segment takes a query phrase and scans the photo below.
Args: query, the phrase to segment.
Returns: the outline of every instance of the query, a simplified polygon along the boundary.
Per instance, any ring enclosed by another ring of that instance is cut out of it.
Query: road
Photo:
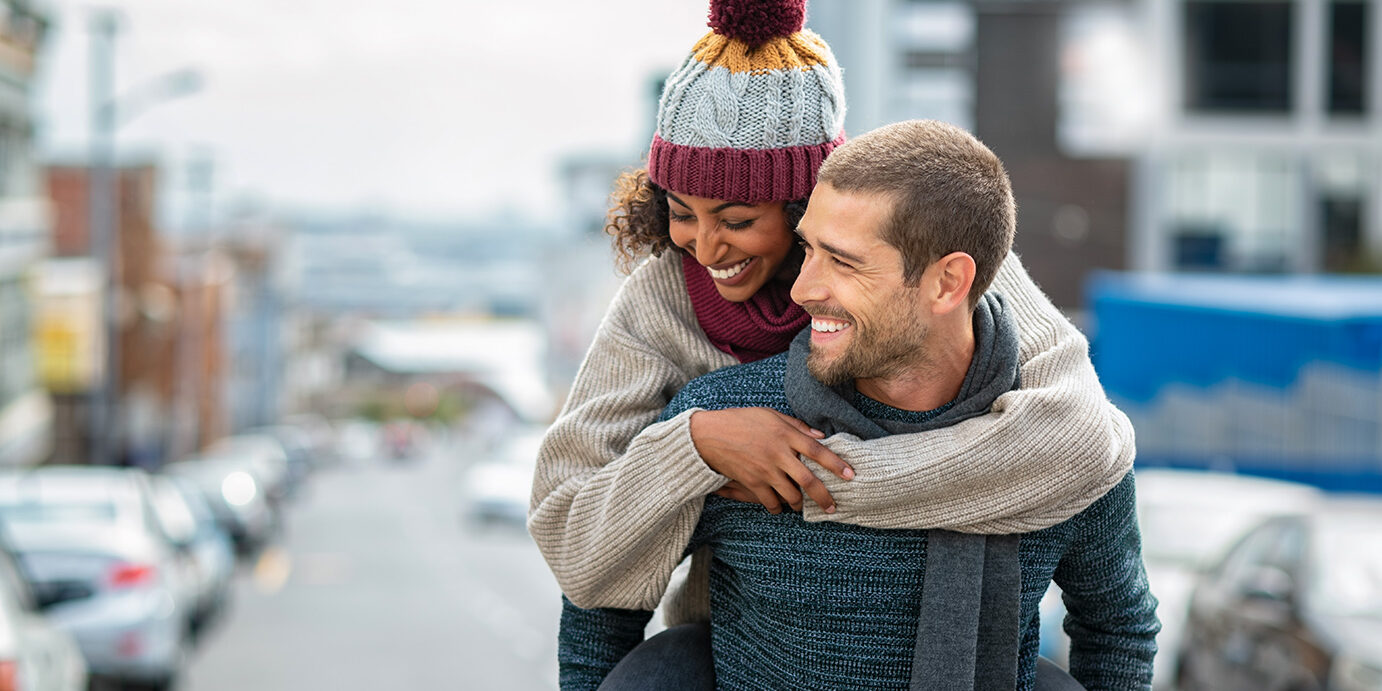
[[[559,590],[522,526],[476,526],[463,518],[461,453],[439,453],[404,465],[381,461],[325,470],[314,475],[288,513],[285,536],[239,574],[230,610],[194,651],[182,691],[298,691],[306,689],[360,690],[385,688],[543,690],[556,689],[556,630],[560,609]]]

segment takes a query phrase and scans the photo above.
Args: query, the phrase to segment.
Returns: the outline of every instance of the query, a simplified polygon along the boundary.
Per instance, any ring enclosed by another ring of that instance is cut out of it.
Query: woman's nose
[[[702,223],[698,229],[695,251],[696,260],[702,265],[709,266],[719,262],[724,255],[724,244],[720,238],[717,223]]]

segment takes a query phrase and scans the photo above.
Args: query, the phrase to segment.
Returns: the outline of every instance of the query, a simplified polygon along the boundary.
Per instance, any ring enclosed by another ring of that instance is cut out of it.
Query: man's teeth
[[[708,267],[707,268],[712,277],[716,279],[723,280],[731,278],[737,275],[750,263],[751,259],[747,259],[729,268],[721,270]]]
[[[817,320],[813,319],[811,323],[811,327],[813,331],[822,332],[837,332],[847,327],[848,323],[829,321]]]

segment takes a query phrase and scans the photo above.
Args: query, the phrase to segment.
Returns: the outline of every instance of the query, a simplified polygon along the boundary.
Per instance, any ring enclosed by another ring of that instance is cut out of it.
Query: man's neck
[[[897,409],[920,412],[937,409],[954,400],[959,393],[971,363],[975,346],[972,324],[966,323],[962,329],[956,329],[947,337],[934,331],[925,352],[918,355],[916,361],[898,374],[886,377],[855,379],[856,390],[866,396]]]

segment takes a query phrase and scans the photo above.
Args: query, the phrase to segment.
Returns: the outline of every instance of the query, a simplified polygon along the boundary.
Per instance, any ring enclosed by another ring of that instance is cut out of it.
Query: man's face
[[[805,262],[792,290],[792,298],[812,316],[812,336],[808,368],[813,376],[831,386],[851,380],[894,377],[925,362],[923,344],[929,327],[918,286],[906,286],[903,279],[903,260],[899,251],[879,236],[890,215],[893,201],[884,195],[839,192],[824,182],[816,187],[798,229],[805,252]]]

